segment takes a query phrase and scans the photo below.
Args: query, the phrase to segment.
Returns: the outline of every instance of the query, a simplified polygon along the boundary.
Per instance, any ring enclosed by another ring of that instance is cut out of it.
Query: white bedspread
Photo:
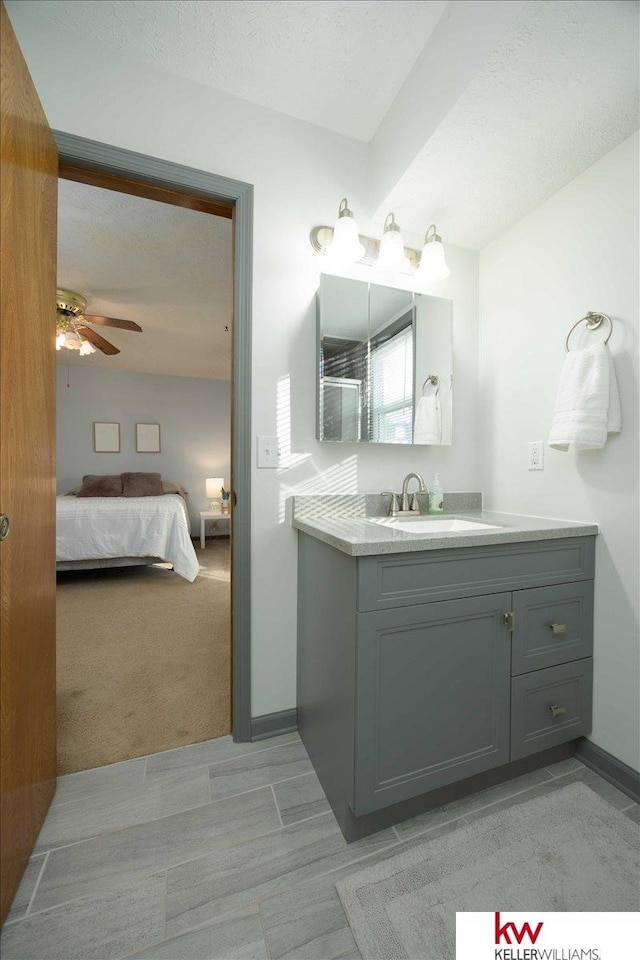
[[[73,496],[57,496],[57,536],[56,559],[60,561],[99,559],[121,557],[158,557],[173,564],[174,570],[188,581],[194,581],[200,567],[190,536],[187,513],[183,498],[178,495],[168,494],[156,497],[77,498]]]

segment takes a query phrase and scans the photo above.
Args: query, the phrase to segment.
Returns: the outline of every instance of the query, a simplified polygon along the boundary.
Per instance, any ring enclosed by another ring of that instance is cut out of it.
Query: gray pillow
[[[121,475],[84,475],[82,485],[75,495],[78,497],[119,497],[123,495],[123,483]]]
[[[160,473],[125,472],[121,474],[123,490],[122,495],[127,497],[163,496],[164,492]]]

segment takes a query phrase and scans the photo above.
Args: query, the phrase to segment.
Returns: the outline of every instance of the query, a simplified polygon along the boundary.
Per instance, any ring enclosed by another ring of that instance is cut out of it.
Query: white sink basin
[[[466,531],[482,531],[499,529],[499,527],[492,524],[456,518],[439,518],[435,519],[423,518],[417,519],[388,517],[372,519],[371,522],[397,530],[421,536],[431,533],[436,533]]]

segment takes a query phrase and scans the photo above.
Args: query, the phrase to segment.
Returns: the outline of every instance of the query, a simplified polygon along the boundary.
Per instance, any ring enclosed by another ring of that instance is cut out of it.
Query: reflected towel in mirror
[[[437,395],[421,396],[417,405],[414,424],[414,434],[413,443],[418,444],[426,444],[439,445],[442,441],[442,420],[440,403]]]

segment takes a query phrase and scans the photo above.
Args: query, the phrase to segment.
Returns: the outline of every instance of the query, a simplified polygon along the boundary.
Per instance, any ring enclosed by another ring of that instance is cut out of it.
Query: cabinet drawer
[[[511,686],[511,760],[516,760],[587,734],[591,728],[592,690],[592,658],[581,660],[514,677]]]
[[[594,579],[594,537],[583,537],[540,541],[499,544],[456,549],[433,550],[409,554],[395,554],[358,558],[358,610],[363,612],[501,592],[508,590]]]
[[[593,649],[593,581],[580,581],[562,585],[519,591],[514,594],[515,629],[512,639],[512,672],[514,676],[591,656]]]

